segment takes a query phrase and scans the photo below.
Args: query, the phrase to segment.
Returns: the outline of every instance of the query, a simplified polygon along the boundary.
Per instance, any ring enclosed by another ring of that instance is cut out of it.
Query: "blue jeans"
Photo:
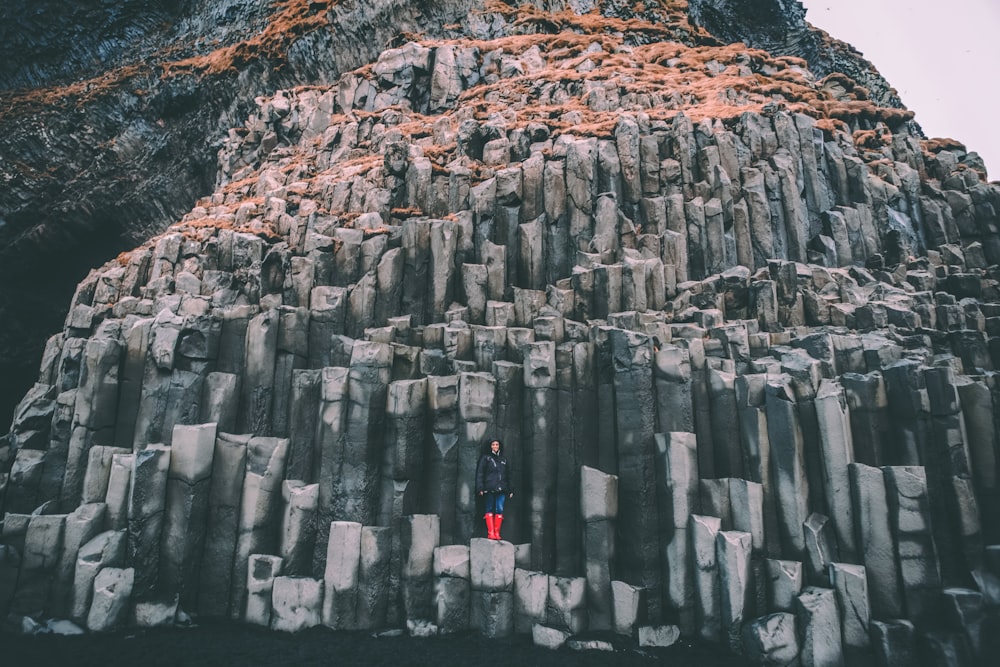
[[[490,514],[498,514],[502,515],[504,510],[504,506],[507,494],[504,492],[485,492],[485,513]]]

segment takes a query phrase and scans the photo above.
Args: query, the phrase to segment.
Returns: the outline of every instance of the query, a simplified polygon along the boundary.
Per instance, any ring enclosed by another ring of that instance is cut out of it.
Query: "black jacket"
[[[479,459],[476,475],[476,492],[498,492],[509,493],[513,492],[508,473],[508,461],[502,454],[495,455],[490,451]]]

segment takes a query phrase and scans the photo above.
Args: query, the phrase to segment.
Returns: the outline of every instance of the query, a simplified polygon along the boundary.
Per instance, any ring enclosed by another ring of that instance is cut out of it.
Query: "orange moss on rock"
[[[163,77],[168,77],[183,73],[214,74],[237,69],[258,58],[267,58],[280,61],[284,59],[288,48],[294,41],[311,32],[329,26],[327,13],[339,0],[278,0],[275,4],[275,9],[263,31],[246,40],[217,49],[211,53],[162,64]]]

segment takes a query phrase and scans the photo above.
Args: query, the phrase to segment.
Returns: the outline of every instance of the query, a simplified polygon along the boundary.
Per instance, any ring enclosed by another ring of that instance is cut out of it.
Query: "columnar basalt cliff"
[[[973,664],[991,650],[1000,596],[1000,384],[1000,189],[955,141],[922,139],[909,112],[858,79],[882,80],[859,58],[851,75],[816,66],[771,42],[729,44],[720,12],[731,2],[476,3],[425,35],[406,35],[340,74],[262,96],[220,144],[214,188],[165,231],[93,271],[76,288],[62,332],[48,339],[39,374],[0,446],[3,528],[0,537],[0,613],[72,620],[92,631],[172,623],[178,615],[227,616],[289,632],[320,624],[339,629],[406,627],[414,636],[476,629],[490,637],[529,632],[537,644],[556,647],[588,631],[614,632],[654,646],[697,635],[764,664],[828,665],[872,657],[882,664],[908,664],[919,653],[940,664]],[[492,438],[500,438],[514,467],[514,489],[501,541],[483,539],[473,486],[476,460]],[[351,3],[320,3],[329,22],[309,32],[312,48],[340,44]],[[178,63],[196,80],[229,52]],[[828,64],[851,53],[810,32]],[[771,34],[805,29],[793,10]]]

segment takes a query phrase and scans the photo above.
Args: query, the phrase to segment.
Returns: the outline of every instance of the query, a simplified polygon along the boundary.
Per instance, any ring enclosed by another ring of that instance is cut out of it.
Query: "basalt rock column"
[[[524,418],[525,430],[523,438],[526,461],[530,467],[530,492],[531,560],[533,569],[549,571],[554,567],[557,545],[555,539],[556,504],[555,500],[557,461],[555,443],[558,437],[555,345],[551,342],[529,343],[524,351]]]
[[[685,634],[692,634],[696,629],[695,566],[688,527],[688,516],[700,513],[700,499],[698,491],[698,480],[696,442],[694,433],[684,432],[671,432],[656,435],[657,449],[659,510],[663,571],[667,573],[665,584],[666,598],[671,608],[670,612],[677,615],[678,623]]]
[[[488,441],[487,434],[493,430],[492,420],[496,381],[491,375],[484,373],[463,373],[459,376],[458,425],[459,432],[457,492],[455,500],[456,512],[456,527],[455,540],[459,543],[467,543],[476,533],[476,527],[481,526],[478,515],[475,488],[477,463]]]
[[[936,608],[934,591],[940,587],[941,580],[936,547],[933,539],[926,476],[922,467],[884,467],[890,520],[895,539],[896,555],[900,570],[900,581],[904,596],[907,618],[921,620],[934,614]]]
[[[433,515],[411,515],[403,518],[400,525],[402,557],[401,580],[402,600],[406,622],[430,621],[435,618],[433,560],[434,549],[440,545],[440,523],[438,517]]]
[[[56,567],[49,606],[50,611],[54,616],[63,617],[68,615],[71,607],[78,553],[82,547],[91,541],[101,530],[105,521],[106,507],[105,503],[88,503],[80,506],[65,518],[59,561]]]
[[[282,496],[284,503],[280,530],[279,549],[283,562],[283,573],[290,576],[301,576],[311,572],[316,528],[315,520],[319,491],[318,484],[306,484],[298,480],[285,480],[282,484]]]
[[[473,537],[470,547],[471,604],[470,621],[471,626],[485,636],[493,638],[510,635],[514,628],[514,546],[508,542]]]
[[[326,547],[328,540],[330,523],[338,517],[334,482],[339,479],[341,458],[344,445],[343,440],[345,436],[345,420],[348,409],[348,369],[341,367],[327,367],[322,370],[320,415],[317,427],[317,446],[319,495],[316,519],[316,544],[313,561],[313,574],[322,573],[325,569]]]
[[[783,552],[800,558],[804,554],[805,546],[801,527],[808,515],[809,485],[807,478],[803,453],[803,438],[795,405],[791,398],[791,390],[787,377],[768,381],[766,389],[766,401],[769,441],[771,445],[770,462],[776,493],[779,521],[779,534]]]
[[[233,554],[236,547],[242,491],[246,475],[246,462],[250,436],[237,436],[221,433],[216,438],[213,459],[213,471],[210,488],[205,540],[199,586],[198,611],[206,616],[225,616],[229,610],[230,592],[233,579]]]
[[[691,544],[690,556],[694,570],[696,613],[698,632],[702,638],[715,642],[721,639],[720,593],[716,544],[720,531],[721,521],[715,517],[709,517],[692,514],[689,521],[689,537]]]
[[[390,597],[390,570],[393,563],[392,556],[394,545],[394,531],[388,526],[363,526],[361,530],[361,551],[358,575],[357,623],[360,628],[379,628],[388,624],[390,601],[395,615],[397,609],[396,600]]]
[[[237,618],[244,608],[247,564],[250,553],[274,553],[277,549],[280,491],[288,443],[288,439],[267,437],[252,437],[247,445],[246,471],[240,504],[238,527],[233,558],[233,581],[230,599],[230,614]]]
[[[129,583],[130,592],[140,599],[147,598],[153,594],[157,579],[160,556],[160,542],[163,525],[169,465],[171,454],[170,447],[158,444],[149,446],[135,454],[128,514],[128,561],[135,575]]]
[[[334,629],[350,630],[358,627],[357,611],[358,581],[361,553],[362,525],[356,522],[336,521],[329,526],[329,539],[327,545],[326,569],[324,576],[324,588],[322,620],[324,624]]]
[[[872,610],[875,616],[881,618],[898,618],[903,616],[903,601],[900,585],[899,567],[896,560],[896,549],[890,524],[890,516],[885,479],[882,470],[854,462],[849,467],[853,505],[855,509],[854,519],[860,548],[860,556],[864,564]]]
[[[215,423],[196,426],[174,426],[166,486],[165,512],[160,549],[160,565],[158,588],[168,596],[179,595],[181,607],[190,609],[197,596],[198,577],[205,537],[212,468],[216,438]]]
[[[654,400],[652,376],[652,342],[647,336],[614,328],[610,333],[614,366],[615,408],[619,469],[619,524],[618,559],[621,580],[647,589],[648,619],[658,619],[662,611],[660,549],[657,538],[658,514],[656,490],[654,448]]]
[[[458,438],[459,376],[430,376],[427,381],[428,405],[428,417],[431,443],[428,449],[425,495],[425,505],[429,513],[438,515],[440,524],[440,539],[443,544],[454,544],[456,520],[454,500],[457,496],[458,478]]]
[[[616,476],[605,474],[583,465],[581,472],[580,506],[583,522],[584,559],[587,589],[587,603],[589,616],[588,627],[592,630],[607,630],[613,626],[613,608],[611,600],[613,571],[611,567],[615,559],[615,522],[618,511],[618,480]]]

